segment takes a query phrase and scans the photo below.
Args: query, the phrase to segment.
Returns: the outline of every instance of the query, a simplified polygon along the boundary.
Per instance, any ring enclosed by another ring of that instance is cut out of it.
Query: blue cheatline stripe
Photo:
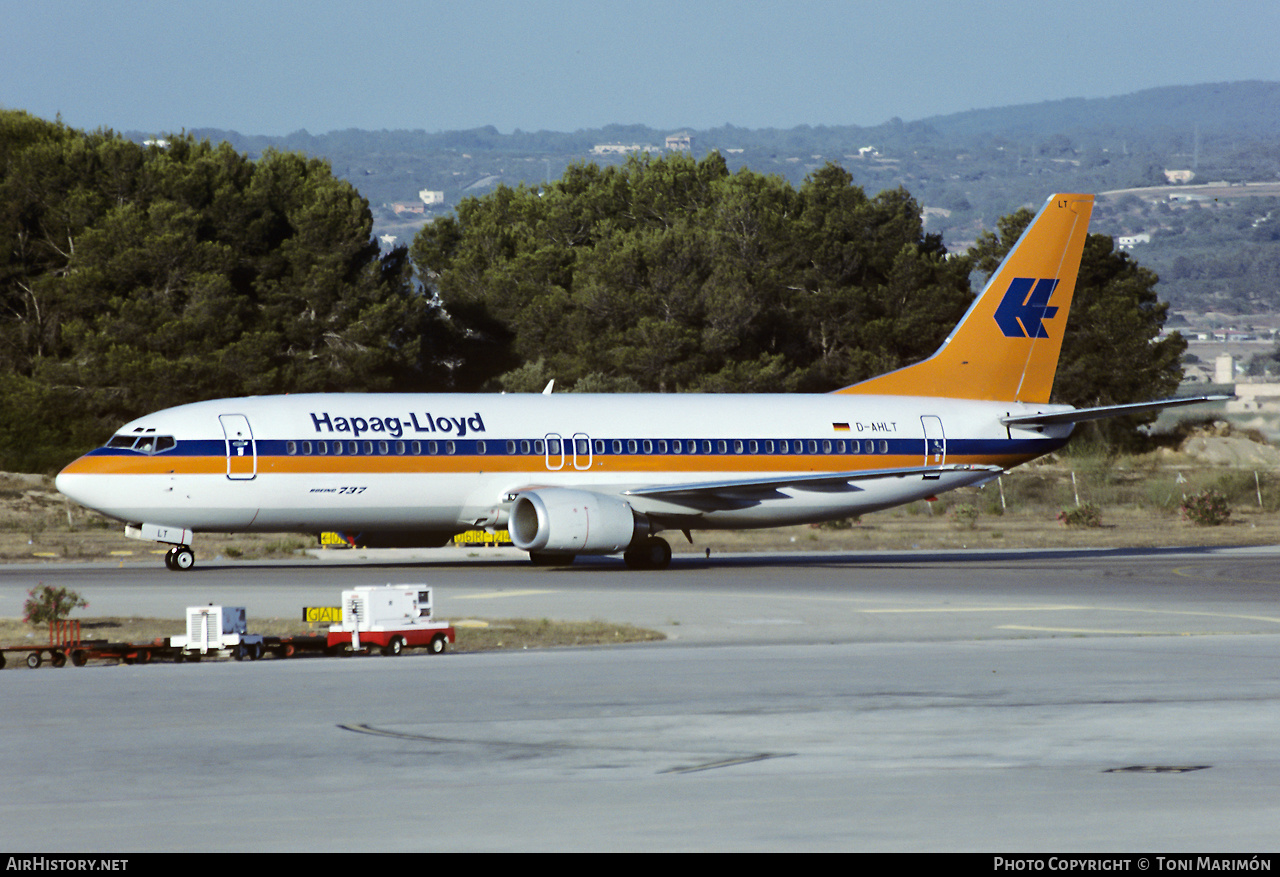
[[[767,456],[780,458],[799,457],[913,455],[924,456],[924,437],[873,439],[718,439],[591,439],[591,456],[616,458],[660,456],[711,457]],[[293,440],[256,440],[257,456],[329,456],[491,456],[541,458],[546,455],[544,439],[367,440],[307,439]],[[946,439],[947,457],[977,457],[1038,455],[1056,449],[1066,442],[1058,439]],[[223,439],[179,440],[173,448],[150,456],[161,457],[226,457],[226,444]],[[148,456],[132,450],[104,447],[92,451],[89,456]],[[569,458],[574,452],[570,439],[561,442],[562,453]],[[784,440],[789,448],[784,454],[777,449]],[[334,445],[341,441],[342,454],[334,454]],[[322,441],[328,453],[317,453]],[[522,453],[522,443],[531,450]],[[302,453],[309,444],[312,453]],[[561,452],[551,451],[551,455],[559,457]],[[859,450],[851,450],[856,441]],[[674,451],[677,442],[682,450]],[[614,450],[616,442],[622,451]],[[798,442],[802,450],[794,450]]]

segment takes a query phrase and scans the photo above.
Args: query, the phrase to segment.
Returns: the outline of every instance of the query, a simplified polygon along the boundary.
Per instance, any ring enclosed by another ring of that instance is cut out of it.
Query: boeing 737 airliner
[[[535,562],[560,563],[579,555],[621,554],[632,569],[659,569],[669,565],[672,550],[659,531],[766,527],[829,520],[880,510],[993,479],[1003,471],[1064,446],[1076,422],[1205,401],[1209,396],[1084,410],[1048,403],[1093,203],[1091,195],[1061,194],[1050,198],[942,347],[927,360],[826,395],[326,394],[224,399],[183,405],[139,418],[59,473],[56,487],[68,497],[126,523],[127,535],[171,545],[165,563],[177,571],[194,565],[194,532],[347,532],[367,546],[437,546],[464,529],[504,527]]]

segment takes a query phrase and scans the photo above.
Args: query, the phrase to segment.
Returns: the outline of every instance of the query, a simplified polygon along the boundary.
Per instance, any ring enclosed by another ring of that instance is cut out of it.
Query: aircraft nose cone
[[[75,488],[77,481],[77,476],[73,474],[69,474],[66,468],[55,477],[55,486],[58,491],[71,499],[79,501],[75,492]]]
[[[63,469],[55,478],[55,488],[65,496],[83,505],[90,507],[95,507],[90,495],[90,487],[92,476],[83,471],[83,464],[84,458],[80,458]]]

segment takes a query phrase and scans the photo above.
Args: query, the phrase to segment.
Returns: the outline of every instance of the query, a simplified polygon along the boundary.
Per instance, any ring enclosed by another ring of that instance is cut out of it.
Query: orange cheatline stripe
[[[533,474],[585,472],[598,473],[652,473],[663,472],[723,474],[727,473],[855,471],[921,465],[923,455],[649,455],[607,456],[596,458],[589,469],[577,470],[569,456],[561,469],[548,469],[543,457],[438,455],[434,456],[310,456],[258,457],[257,474],[472,474],[502,472],[522,472]],[[63,471],[72,474],[129,475],[164,475],[227,474],[227,460],[223,456],[154,458],[105,456],[81,458]],[[951,456],[946,459],[949,464],[994,464],[1009,467],[1030,459],[1031,455],[1000,457]],[[246,466],[235,471],[246,475],[253,470]]]

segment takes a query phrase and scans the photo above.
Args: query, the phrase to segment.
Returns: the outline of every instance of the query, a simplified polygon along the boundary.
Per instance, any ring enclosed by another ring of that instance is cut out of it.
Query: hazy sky
[[[875,124],[973,109],[1064,98],[1120,95],[1156,86],[1256,79],[1280,81],[1280,3],[1275,0],[1089,0],[998,2],[942,0],[843,2],[832,0],[563,0],[559,2],[479,0],[310,0],[301,3],[266,0],[117,0],[0,0],[0,106],[63,120],[74,127],[165,132],[213,126],[249,134],[323,133],[343,128],[453,130],[494,124],[500,131],[571,130],[639,122],[660,129]]]

